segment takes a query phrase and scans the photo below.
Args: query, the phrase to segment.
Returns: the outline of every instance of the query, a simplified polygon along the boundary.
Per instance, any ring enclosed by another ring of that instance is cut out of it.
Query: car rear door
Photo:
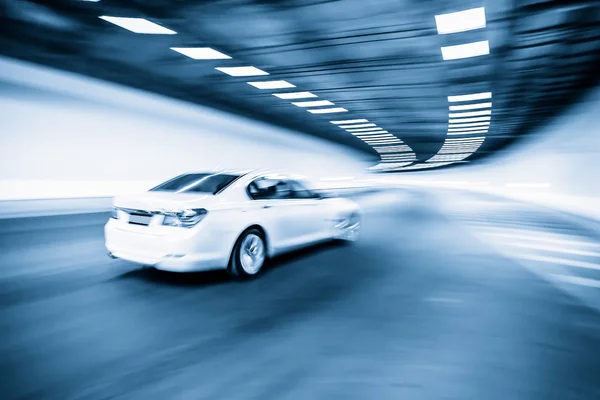
[[[248,194],[251,199],[253,213],[257,223],[264,227],[268,234],[271,247],[277,252],[293,247],[297,243],[303,232],[298,225],[298,218],[293,209],[294,207],[289,202],[291,195],[291,189],[286,181],[280,178],[267,176],[257,178],[248,185]]]

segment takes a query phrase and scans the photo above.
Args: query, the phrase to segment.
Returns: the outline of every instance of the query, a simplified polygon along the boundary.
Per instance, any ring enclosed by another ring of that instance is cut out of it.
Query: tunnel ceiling
[[[529,135],[580,97],[586,89],[596,84],[600,68],[600,7],[596,1],[519,1],[329,0],[251,1],[139,0],[63,1],[2,0],[2,50],[5,55],[64,69],[228,111],[300,131],[362,150],[376,162],[382,153],[388,171],[446,166],[443,147],[447,138],[486,137],[464,161],[474,161],[499,151],[512,142]],[[469,105],[479,101],[450,103],[448,96],[491,92],[493,105],[488,133],[448,136],[449,105]],[[403,141],[399,154],[394,152],[393,142],[369,145],[329,121],[367,119]],[[484,6],[486,27],[451,34],[439,34],[435,16]],[[101,16],[144,18],[176,32],[176,34],[137,34],[99,18]],[[488,41],[489,54],[453,60],[443,60],[441,47]],[[171,48],[210,47],[232,58],[216,60],[196,60],[169,49]],[[349,112],[316,115],[290,102],[328,100]],[[214,68],[252,66],[268,72],[268,76],[232,77]],[[246,82],[284,80],[296,86],[292,89],[260,90]],[[319,97],[294,100],[280,99],[272,94],[306,90]]]

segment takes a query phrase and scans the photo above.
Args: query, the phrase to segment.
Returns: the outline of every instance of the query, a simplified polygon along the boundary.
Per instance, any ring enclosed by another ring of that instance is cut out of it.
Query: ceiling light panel
[[[185,48],[171,47],[171,50],[175,51],[188,57],[197,60],[210,60],[227,59],[231,59],[231,57],[227,55],[208,47],[189,48]]]
[[[436,155],[426,161],[428,162],[445,161],[461,161],[471,156],[474,153],[465,153],[465,154],[443,155]]]
[[[349,133],[362,132],[377,131],[384,130],[382,128],[378,127],[373,127],[371,128],[350,129],[346,129]]]
[[[284,80],[274,80],[272,81],[250,82],[246,82],[250,85],[262,90],[271,89],[279,89],[292,88],[296,87],[296,86]]]
[[[346,124],[365,123],[369,121],[366,119],[353,119],[351,120],[347,120],[329,121],[333,124],[338,124],[336,125],[342,124]]]
[[[281,99],[290,99],[288,100],[296,99],[313,98],[318,97],[318,96],[310,92],[289,92],[291,93],[287,93],[273,94],[273,95]]]
[[[450,124],[457,123],[466,123],[473,122],[488,121],[492,120],[490,116],[486,116],[484,117],[465,118],[463,119],[450,119],[449,122]]]
[[[479,111],[464,112],[458,113],[449,113],[449,118],[458,118],[473,117],[478,116],[491,115],[491,110],[483,110]]]
[[[333,108],[318,109],[310,110],[306,110],[309,112],[313,114],[320,114],[335,113],[348,112],[348,110],[344,108],[340,107],[337,107]]]
[[[449,110],[452,111],[461,111],[479,109],[487,108],[491,108],[493,103],[489,102],[483,102],[485,103],[481,103],[462,105],[457,105],[449,106]]]
[[[236,77],[255,76],[260,76],[269,75],[269,73],[252,66],[245,66],[241,67],[220,67],[214,68],[219,71],[232,76]]]
[[[364,124],[348,125],[339,125],[340,128],[347,129],[365,128],[370,127],[376,127],[377,125],[373,123],[368,123]]]
[[[397,137],[391,134],[390,134],[386,131],[378,131],[374,132],[365,132],[351,133],[354,135],[358,137],[374,137],[372,136],[388,137],[394,138]]]
[[[112,17],[114,16],[100,16],[99,18],[116,25],[121,27],[132,32],[140,34],[165,34],[172,35],[177,33],[177,32],[142,18]]]
[[[463,95],[448,96],[448,101],[451,102],[462,102],[479,100],[490,99],[492,98],[492,93],[490,92],[481,92],[483,93],[478,93]]]
[[[483,41],[469,43],[460,45],[441,47],[442,54],[443,60],[454,60],[475,57],[489,54],[489,44],[487,40]]]
[[[312,107],[331,106],[335,104],[327,100],[318,100],[316,101],[296,102],[292,102],[292,104],[298,107]]]
[[[448,34],[461,32],[484,28],[486,25],[485,8],[483,7],[456,12],[438,15],[435,16],[435,18],[438,34]]]
[[[412,152],[412,150],[410,147],[403,145],[399,146],[379,147],[375,147],[374,149],[379,152],[383,153],[402,152]]]

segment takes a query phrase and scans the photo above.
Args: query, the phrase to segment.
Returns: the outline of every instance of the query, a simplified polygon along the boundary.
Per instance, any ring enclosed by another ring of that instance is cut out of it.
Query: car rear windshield
[[[195,174],[185,174],[172,179],[157,186],[149,191],[191,193],[207,193],[216,194],[225,188],[241,175],[223,174],[193,173]]]

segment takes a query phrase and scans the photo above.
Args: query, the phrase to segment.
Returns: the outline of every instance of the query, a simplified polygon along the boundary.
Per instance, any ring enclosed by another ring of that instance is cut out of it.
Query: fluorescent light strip
[[[355,136],[368,135],[378,135],[384,133],[390,133],[387,131],[378,131],[374,132],[347,132],[350,133],[350,134]]]
[[[470,94],[464,95],[460,95],[448,96],[448,101],[451,102],[461,102],[478,100],[491,99],[492,97],[492,93],[490,92],[483,92],[481,93]]]
[[[186,56],[193,59],[198,60],[208,60],[227,59],[231,59],[231,57],[227,55],[208,47],[188,48],[171,47],[170,49]]]
[[[366,140],[363,142],[371,144],[398,144],[396,145],[402,144],[402,142],[398,140]]]
[[[370,122],[366,119],[354,119],[350,120],[346,120],[330,121],[330,123],[339,125],[340,124],[346,124],[363,123]]]
[[[430,164],[417,164],[410,166],[402,168],[400,169],[403,170],[415,170],[432,168],[445,166],[448,165],[456,164],[456,162],[433,162]]]
[[[386,136],[380,135],[382,136],[377,135],[379,136],[363,137],[365,136],[355,136],[358,138],[362,140],[368,140],[366,139],[373,140],[390,139],[394,137]]]
[[[116,25],[121,27],[132,32],[140,34],[165,34],[172,35],[177,33],[177,32],[142,18],[113,17],[111,16],[100,16],[99,18]]]
[[[449,123],[451,124],[456,123],[465,123],[472,122],[489,121],[491,120],[491,116],[487,116],[485,117],[476,117],[472,118],[456,119],[449,119]]]
[[[294,99],[313,98],[318,97],[318,96],[310,92],[289,92],[291,93],[272,94],[275,96],[281,99]]]
[[[380,131],[384,129],[380,127],[373,127],[371,128],[347,129],[345,130],[351,133],[361,132],[365,132]]]
[[[245,66],[241,67],[218,67],[214,69],[229,75],[235,77],[256,76],[260,76],[269,75],[269,73],[252,66]]]
[[[272,81],[250,82],[246,82],[250,85],[262,90],[269,89],[277,89],[292,88],[296,87],[296,86],[284,80],[274,80]]]
[[[484,122],[471,123],[459,124],[449,124],[448,128],[453,128],[472,127],[477,127],[488,126],[490,125],[490,121],[486,121]]]
[[[468,127],[466,128],[450,128],[449,127],[448,132],[457,132],[470,131],[474,131],[484,129],[486,128],[478,127]]]
[[[448,135],[460,135],[475,134],[479,134],[488,133],[488,130],[476,130],[478,131],[463,132],[465,131],[455,132],[448,132]]]
[[[406,146],[391,146],[387,147],[375,147],[374,149],[378,152],[384,153],[388,153],[403,152],[401,151],[408,152],[412,152],[412,148],[411,150],[410,147]]]
[[[448,34],[461,32],[484,28],[486,25],[485,8],[483,7],[456,12],[438,15],[435,16],[435,18],[438,34]]]
[[[457,118],[474,117],[478,116],[491,115],[491,110],[484,110],[480,111],[463,112],[459,113],[449,113],[449,118]]]
[[[442,56],[444,60],[454,60],[475,57],[489,54],[489,44],[487,40],[484,41],[474,42],[460,45],[441,47]]]
[[[339,125],[340,128],[347,129],[365,128],[370,127],[376,127],[377,125],[373,123],[368,123],[364,124],[348,125]]]
[[[348,110],[344,108],[340,107],[335,107],[337,108],[328,108],[322,109],[306,110],[309,112],[313,114],[322,114],[333,113],[348,112]]]
[[[465,153],[467,154],[447,155],[436,155],[431,158],[425,162],[446,161],[461,161],[471,156],[474,153]]]
[[[449,110],[452,111],[460,111],[478,109],[487,108],[491,108],[493,103],[489,102],[483,102],[485,103],[481,103],[462,105],[457,105],[449,106]]]
[[[298,107],[311,107],[330,106],[335,104],[330,101],[326,100],[317,100],[319,101],[314,101],[296,102],[292,102],[292,104]]]
[[[392,136],[373,136],[371,137],[357,137],[363,140],[401,140]]]

